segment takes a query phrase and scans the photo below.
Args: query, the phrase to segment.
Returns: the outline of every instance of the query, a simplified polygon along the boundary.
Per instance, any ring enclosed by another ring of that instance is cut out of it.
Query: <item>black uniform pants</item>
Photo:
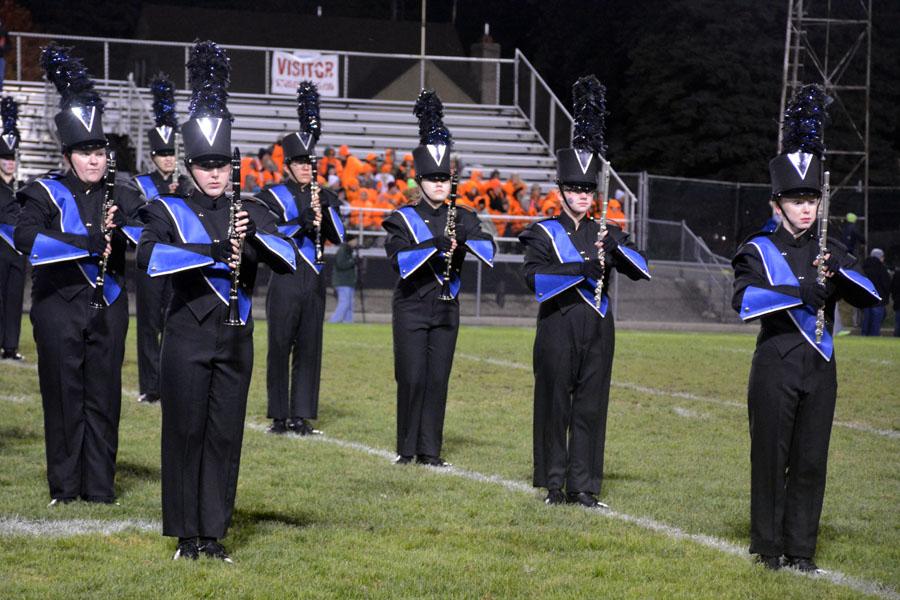
[[[267,367],[268,418],[275,419],[302,418],[317,419],[320,384],[325,304],[325,291],[320,276],[315,275],[309,267],[301,261],[296,272],[285,274],[272,274],[267,293],[268,344]]]
[[[811,557],[815,554],[819,520],[822,508],[826,478],[827,456],[837,391],[834,357],[828,363],[807,343],[803,342],[782,357],[773,343],[764,342],[756,348],[750,373],[748,401],[751,443],[751,553]]]
[[[137,349],[139,383],[140,393],[159,393],[159,368],[161,341],[167,307],[171,290],[170,278],[166,277],[152,278],[142,271],[137,271],[135,275],[136,283]]]
[[[220,538],[225,536],[234,508],[247,400],[253,362],[252,322],[238,327],[223,325],[228,310],[224,303],[217,307],[199,323],[184,305],[174,306],[166,321],[161,353],[162,455],[162,489],[163,535],[178,537],[202,536]]]
[[[533,439],[534,463],[533,486],[551,489],[565,489],[570,493],[585,492],[598,494],[601,488],[609,391],[614,349],[614,323],[611,311],[603,319],[587,304],[575,304],[569,311],[547,310],[538,320],[533,357],[535,379]]]
[[[10,248],[0,247],[0,347],[4,350],[16,350],[19,345],[24,289],[25,257],[14,252]],[[0,241],[0,245],[6,244]]]
[[[101,500],[111,500],[115,497],[114,482],[121,401],[121,374],[128,323],[128,304],[125,289],[111,306],[98,310],[88,306],[93,294],[92,288],[86,287],[68,302],[55,292],[34,300],[30,314],[38,355],[38,370],[44,415],[48,483],[52,498],[90,497]]]
[[[397,454],[404,456],[422,455],[438,457],[441,453],[444,421],[449,381],[459,326],[459,306],[456,301],[448,302],[438,299],[440,289],[434,288],[420,299],[415,295],[404,299],[395,292],[392,318],[395,377],[397,385]]]

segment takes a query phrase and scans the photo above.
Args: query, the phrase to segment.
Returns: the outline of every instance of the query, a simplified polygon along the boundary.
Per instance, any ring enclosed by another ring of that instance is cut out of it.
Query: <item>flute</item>
[[[242,253],[243,249],[243,240],[236,231],[237,215],[242,209],[240,170],[241,155],[239,149],[235,147],[232,159],[232,188],[229,206],[229,220],[228,239],[238,241],[238,257],[236,265],[231,274],[231,286],[229,294],[228,314],[224,324],[231,326],[243,326],[240,315],[238,295]]]
[[[600,191],[602,200],[602,204],[597,241],[602,243],[607,231],[608,191],[609,191],[610,169],[610,163],[601,157],[602,165],[600,176]],[[598,250],[597,257],[600,263],[601,273],[595,288],[594,299],[595,306],[598,310],[601,308],[602,294],[605,276],[605,248],[601,246]]]
[[[449,205],[445,230],[445,235],[452,240],[456,240],[456,226],[458,174],[455,169],[451,176],[451,186],[449,196]],[[442,287],[439,299],[445,301],[452,301],[454,298],[451,291],[450,286],[452,271],[452,266],[453,252],[448,252],[446,256],[445,270],[444,270]]]
[[[316,214],[319,223],[316,227],[314,244],[315,250],[315,262],[318,266],[324,264],[323,256],[324,252],[322,238],[322,227],[321,223],[322,219],[322,210],[319,195],[319,185],[317,179],[317,158],[314,154],[310,156],[311,162],[311,174],[310,189],[311,197],[310,204]]]
[[[826,280],[825,272],[826,268],[825,261],[827,241],[829,211],[830,189],[830,171],[824,172],[823,191],[819,207],[819,229],[818,233],[819,237],[819,250],[817,258],[817,276],[816,280],[818,285],[825,286]],[[825,329],[825,313],[824,306],[818,309],[816,319],[816,328],[815,332],[817,345],[821,342]]]
[[[106,225],[109,212],[114,202],[114,192],[116,173],[116,157],[114,151],[110,151],[108,155],[105,185],[104,198],[101,208],[100,222],[99,227],[108,244],[110,241],[110,230]],[[109,254],[104,253],[100,259],[98,272],[95,282],[94,290],[90,305],[94,309],[105,309],[104,286],[105,276],[107,269]]]

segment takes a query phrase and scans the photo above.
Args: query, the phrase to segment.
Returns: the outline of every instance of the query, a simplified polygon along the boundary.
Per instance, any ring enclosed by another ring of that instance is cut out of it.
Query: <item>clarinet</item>
[[[816,280],[818,285],[825,286],[826,282],[825,272],[826,268],[825,261],[828,226],[830,191],[830,171],[824,172],[823,191],[820,203],[818,230],[819,244],[819,250],[817,258],[817,276]],[[825,330],[825,312],[823,306],[817,310],[815,336],[816,334],[816,344],[820,344]]]
[[[456,240],[456,218],[457,210],[456,206],[457,198],[458,174],[455,169],[451,176],[451,187],[449,195],[449,205],[445,230],[444,234],[452,240]],[[442,287],[439,297],[440,300],[446,301],[450,301],[454,300],[450,287],[452,271],[452,266],[453,252],[448,252],[446,256],[445,269],[444,268]]]
[[[237,215],[242,210],[241,187],[240,171],[241,155],[239,149],[235,147],[232,159],[232,187],[229,205],[229,220],[228,239],[238,241],[238,257],[235,268],[231,273],[231,284],[229,296],[227,317],[223,324],[230,326],[240,326],[244,324],[240,318],[238,295],[243,245],[243,240],[236,231]]]
[[[114,203],[114,193],[116,173],[116,157],[114,151],[110,151],[108,155],[105,185],[104,198],[101,208],[100,221],[100,230],[107,242],[110,242],[110,229],[106,227],[107,216]],[[98,273],[95,282],[93,296],[90,302],[90,306],[95,309],[105,309],[104,286],[105,276],[107,269],[109,255],[105,254],[100,258]]]
[[[319,224],[315,229],[315,238],[314,242],[315,254],[315,263],[323,266],[324,262],[323,256],[324,252],[323,247],[321,226],[322,212],[319,196],[319,185],[317,179],[317,159],[315,155],[311,155],[311,176],[310,187],[311,199],[310,203],[319,220]]]
[[[607,233],[607,224],[608,198],[610,175],[610,163],[601,158],[602,166],[600,177],[600,192],[602,200],[602,206],[600,214],[600,220],[597,238],[597,242],[603,242],[604,237]],[[603,289],[605,276],[605,248],[602,247],[597,250],[597,259],[599,260],[602,271],[595,288],[594,297],[595,306],[599,310],[601,306]]]

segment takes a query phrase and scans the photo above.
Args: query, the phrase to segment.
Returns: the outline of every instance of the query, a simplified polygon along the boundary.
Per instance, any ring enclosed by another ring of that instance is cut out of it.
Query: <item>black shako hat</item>
[[[0,121],[2,121],[2,134],[0,134],[0,157],[5,158],[14,158],[20,142],[20,135],[17,127],[18,109],[18,105],[12,97],[8,96],[4,96],[0,101]]]
[[[414,163],[417,179],[436,175],[451,176],[450,159],[452,142],[450,133],[443,123],[443,106],[435,91],[426,89],[421,92],[416,101],[413,112],[419,123],[419,131],[420,145],[413,150]]]
[[[284,137],[282,143],[285,160],[290,161],[298,158],[309,157],[315,155],[315,146],[321,134],[321,127],[319,103],[319,95],[316,85],[309,81],[302,81],[299,85],[297,91],[297,111],[299,123],[299,130]]]
[[[802,87],[789,102],[783,115],[781,153],[769,161],[769,168],[773,197],[794,194],[808,194],[821,195],[823,178],[825,146],[823,142],[825,122],[827,118],[827,107],[831,100],[820,85],[810,84]]]
[[[211,41],[197,42],[191,51],[187,66],[192,95],[189,106],[190,117],[182,126],[181,131],[185,154],[185,160],[188,164],[201,161],[221,161],[230,162],[232,158],[231,137],[231,115],[227,108],[228,88],[230,80],[230,62],[224,50]]]
[[[71,49],[52,43],[42,50],[40,62],[46,77],[56,88],[60,95],[60,112],[54,117],[60,142],[64,153],[79,148],[102,147],[107,145],[107,140],[103,130],[102,119],[104,104],[80,59],[72,58],[69,53]]]
[[[166,152],[173,153],[175,149],[175,137],[178,127],[174,84],[161,72],[150,84],[150,89],[153,99],[152,105],[154,116],[155,126],[147,131],[151,154],[154,155],[159,152]]]
[[[596,185],[600,166],[600,158],[606,154],[605,135],[606,103],[606,89],[594,75],[580,77],[573,86],[573,109],[574,121],[572,147],[558,150],[556,154],[557,162],[557,180],[559,184]]]

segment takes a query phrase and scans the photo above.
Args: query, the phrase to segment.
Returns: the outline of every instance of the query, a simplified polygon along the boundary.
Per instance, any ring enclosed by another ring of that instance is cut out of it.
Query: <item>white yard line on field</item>
[[[85,519],[27,519],[14,516],[0,516],[0,536],[70,537],[75,535],[94,534],[110,535],[121,531],[134,529],[144,531],[161,532],[162,527],[160,522],[137,519],[113,520]]]
[[[689,533],[677,527],[646,517],[635,516],[614,510],[598,510],[584,508],[585,512],[633,524],[638,526],[680,541],[689,541],[731,555],[750,560],[746,549],[726,540],[707,535]],[[900,595],[890,587],[881,583],[852,577],[836,571],[825,571],[814,574],[807,574],[785,568],[785,572],[814,579],[819,579],[850,588],[859,592],[892,600],[900,600]],[[490,475],[453,466],[446,468],[425,467],[435,474],[459,477],[481,483],[487,483],[500,486],[511,492],[518,492],[535,496],[535,488],[524,482],[511,480],[495,475]],[[303,437],[289,436],[297,442],[310,441],[330,444],[343,448],[355,450],[385,460],[392,461],[396,458],[395,454],[386,450],[374,448],[358,442],[347,441],[323,434]],[[251,423],[246,426],[252,430],[265,433],[268,426],[257,423]]]

